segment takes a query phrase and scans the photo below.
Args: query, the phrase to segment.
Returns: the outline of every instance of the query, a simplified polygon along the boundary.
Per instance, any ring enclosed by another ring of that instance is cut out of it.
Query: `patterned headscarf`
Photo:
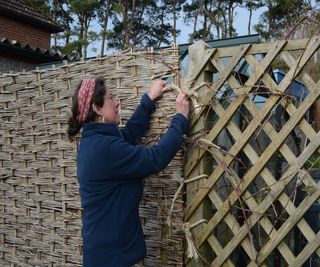
[[[78,114],[77,119],[80,125],[81,124],[87,119],[89,111],[91,99],[93,94],[96,82],[95,79],[84,79],[81,84],[81,86],[78,93]]]

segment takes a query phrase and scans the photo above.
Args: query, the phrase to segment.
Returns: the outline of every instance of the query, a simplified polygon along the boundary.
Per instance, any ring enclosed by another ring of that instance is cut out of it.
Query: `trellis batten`
[[[195,175],[208,174],[202,183],[187,185],[187,193],[192,191],[192,197],[188,197],[185,218],[190,223],[204,219],[208,221],[192,231],[195,243],[201,253],[205,247],[203,256],[204,260],[187,262],[191,266],[300,266],[307,261],[311,264],[318,264],[320,257],[319,222],[314,222],[309,218],[319,213],[319,183],[307,163],[315,155],[320,155],[320,135],[316,119],[310,115],[312,109],[317,110],[320,93],[319,75],[308,72],[307,67],[311,64],[320,64],[313,61],[319,55],[320,39],[318,35],[310,39],[282,41],[273,43],[223,48],[215,48],[201,71],[205,71],[205,66],[211,66],[211,77],[219,77],[208,84],[212,96],[201,102],[203,112],[194,114],[191,119],[198,134],[191,144],[185,166],[186,179],[192,179]],[[287,72],[281,82],[277,83],[272,75],[272,69],[275,64],[285,66]],[[293,85],[296,80],[301,80],[305,87],[305,96],[293,95]],[[211,170],[203,170],[203,161],[208,152],[213,156]],[[211,126],[200,124],[206,117],[213,121]],[[201,73],[194,79],[193,84],[202,84]],[[263,98],[263,104],[256,103],[255,96]],[[238,71],[244,68],[248,70],[245,74]],[[312,215],[316,207],[318,213]]]
[[[81,79],[91,77],[104,76],[112,92],[121,102],[120,114],[122,125],[126,122],[140,101],[141,96],[148,90],[152,79],[160,73],[167,72],[173,76],[177,75],[167,66],[179,67],[177,47],[158,52],[148,51],[132,52],[70,64],[65,61],[63,66],[45,70],[36,70],[28,73],[8,74],[0,77],[0,235],[0,266],[82,266],[81,211],[76,176],[76,143],[70,143],[66,135],[67,121],[71,111],[72,96]],[[174,228],[170,236],[167,230],[167,211],[179,186],[178,182],[172,179],[173,174],[182,172],[182,155],[180,152],[164,171],[145,180],[144,196],[140,208],[140,212],[147,244],[148,254],[144,261],[138,266],[183,266],[183,233]],[[157,141],[169,125],[171,116],[175,113],[175,93],[167,93],[157,104],[158,110],[153,114],[150,130],[142,142],[151,145]],[[175,203],[175,207],[171,216],[172,225],[182,223],[183,202],[181,193]]]

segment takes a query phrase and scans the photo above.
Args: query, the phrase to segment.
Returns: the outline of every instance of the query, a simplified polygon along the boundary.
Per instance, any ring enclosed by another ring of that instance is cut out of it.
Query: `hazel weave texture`
[[[25,73],[7,74],[0,76],[0,266],[82,266],[81,211],[76,174],[76,142],[70,143],[66,135],[67,121],[70,114],[72,96],[81,79],[88,79],[100,76],[105,77],[112,93],[120,102],[119,110],[122,126],[134,111],[142,96],[148,89],[152,78],[163,73],[172,74],[179,68],[179,57],[176,47],[156,52],[151,50],[137,52],[131,51],[117,55],[69,64],[66,62],[61,66],[45,70],[37,70]],[[163,172],[145,179],[144,197],[140,209],[149,254],[140,266],[182,266],[183,258],[183,233],[174,230],[170,236],[166,222],[172,199],[179,186],[172,176],[182,172],[182,155],[180,152]],[[153,145],[165,131],[175,110],[175,92],[170,92],[157,102],[157,109],[153,116],[148,134],[142,141],[146,145]],[[182,221],[183,202],[180,194],[170,220],[178,223]]]

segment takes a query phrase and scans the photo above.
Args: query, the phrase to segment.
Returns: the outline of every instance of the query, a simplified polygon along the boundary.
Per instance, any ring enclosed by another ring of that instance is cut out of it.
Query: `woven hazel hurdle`
[[[7,74],[0,77],[0,256],[0,266],[82,266],[81,211],[76,176],[76,143],[72,144],[68,141],[66,133],[68,115],[70,114],[71,100],[74,91],[81,79],[99,76],[106,77],[108,85],[120,102],[119,110],[121,118],[121,125],[125,123],[138,104],[142,95],[148,90],[152,78],[162,74],[173,75],[178,67],[178,52],[175,47],[158,52],[150,51],[134,52],[132,51],[118,55],[70,64],[66,63],[62,66],[46,70],[40,70],[16,74]],[[172,177],[182,175],[182,155],[178,154],[172,162],[163,172],[145,179],[145,189],[140,211],[149,254],[139,266],[182,266],[183,258],[183,234],[177,230],[169,231],[166,223],[169,209],[174,195],[180,185]],[[153,116],[150,130],[143,141],[147,146],[157,142],[166,129],[175,110],[175,93],[167,93],[157,104],[157,109]],[[171,215],[171,221],[180,223],[182,219],[183,202],[180,194]]]

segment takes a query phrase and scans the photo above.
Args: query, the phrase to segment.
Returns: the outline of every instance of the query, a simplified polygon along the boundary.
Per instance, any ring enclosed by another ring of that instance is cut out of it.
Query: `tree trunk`
[[[207,32],[207,17],[208,16],[204,15],[203,30],[202,39],[205,40],[206,40]]]
[[[173,43],[176,44],[176,0],[174,0],[173,3]]]
[[[84,22],[84,38],[83,53],[85,59],[87,56],[88,39],[88,29],[89,27],[88,18],[86,15]]]
[[[252,34],[251,33],[251,27],[252,13],[252,8],[249,8],[249,13],[248,28],[248,35]]]
[[[65,41],[66,46],[68,43],[69,45],[70,39],[70,31],[71,31],[69,23],[68,22],[68,26],[66,30]]]
[[[131,18],[130,25],[129,29],[131,34],[132,34],[134,25],[134,17],[136,4],[136,0],[132,0],[132,14]]]
[[[78,41],[79,39],[78,48],[78,53],[80,58],[81,58],[83,54],[82,51],[82,45],[81,43],[83,39],[84,33],[84,24],[83,20],[81,21],[80,22],[81,25],[80,28],[79,36]]]
[[[271,11],[272,9],[272,3],[273,2],[269,1],[269,5],[268,6],[269,10],[268,23],[269,24],[268,27],[268,40],[270,40],[271,36],[272,19],[272,17],[273,15]]]
[[[207,34],[207,19],[208,17],[206,13],[204,13],[203,30],[202,39],[205,40],[206,40]],[[203,10],[207,10],[206,1],[203,1]]]
[[[232,37],[233,27],[233,16],[232,7],[232,3],[229,2],[228,11],[228,21],[229,21],[228,25],[229,23],[228,28],[228,37],[230,38]]]
[[[220,17],[222,21],[221,24],[221,38],[227,38],[228,32],[227,10],[227,8],[224,10],[221,9],[221,5],[220,8],[220,12],[221,10]]]
[[[217,39],[220,39],[220,15],[221,9],[220,11],[221,7],[221,1],[218,1],[217,4],[217,17],[216,21],[217,21],[216,25],[217,35]]]
[[[125,0],[124,3],[123,19],[124,35],[124,49],[126,49],[129,45],[129,37],[128,20],[128,0]]]
[[[194,40],[195,35],[196,31],[197,21],[199,13],[197,12],[196,11],[195,17],[193,30],[192,37],[190,41],[193,42]]]
[[[165,13],[166,13],[164,8],[163,10],[162,8],[161,17],[161,24],[159,25],[164,25]],[[161,34],[161,38],[159,38],[158,42],[156,47],[160,47],[162,42],[163,36],[165,35]]]
[[[52,16],[55,21],[57,20],[56,9],[56,5],[57,5],[56,1],[53,1],[52,14]],[[53,48],[56,49],[57,47],[57,33],[53,33]]]
[[[110,0],[107,0],[106,5],[106,11],[103,24],[102,40],[101,44],[100,55],[102,56],[104,55],[104,51],[106,35],[108,20],[110,13]]]

